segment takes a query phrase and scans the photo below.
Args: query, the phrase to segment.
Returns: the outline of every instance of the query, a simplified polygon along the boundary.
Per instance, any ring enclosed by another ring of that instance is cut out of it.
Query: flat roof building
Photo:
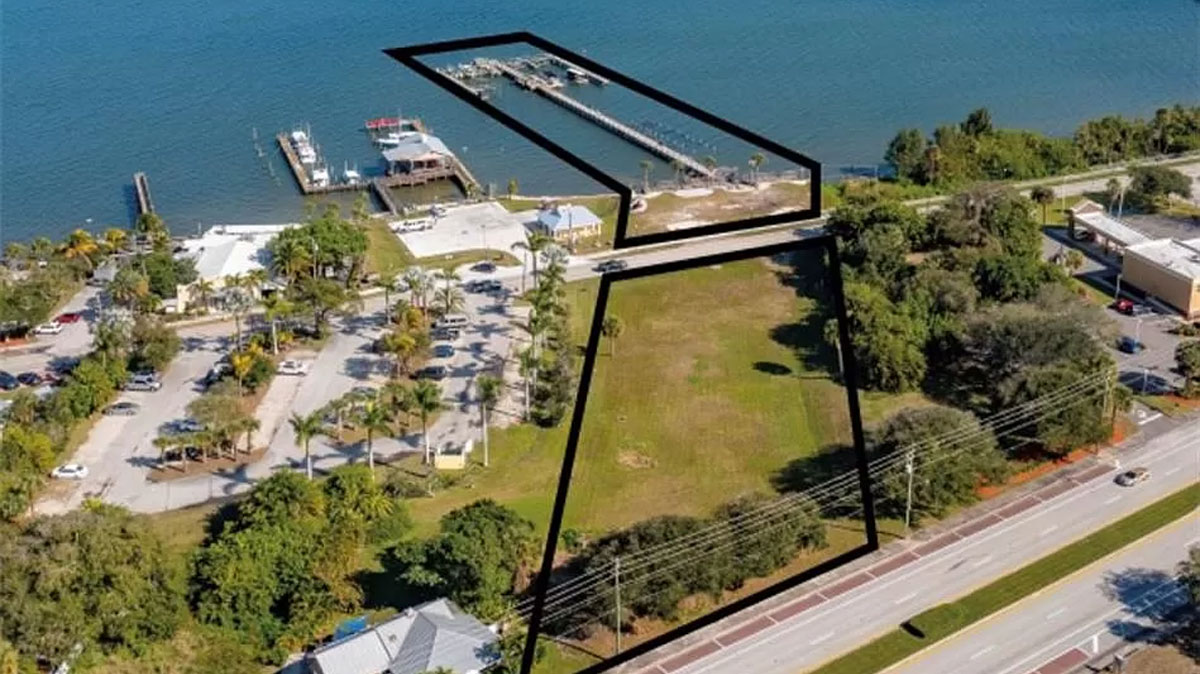
[[[598,236],[601,232],[602,220],[587,208],[583,206],[568,204],[545,205],[537,212],[537,226],[557,242],[572,241],[580,237]]]
[[[184,240],[176,256],[193,259],[198,279],[211,283],[214,289],[222,288],[228,276],[269,268],[270,258],[267,245],[277,235],[286,229],[298,226],[294,223],[281,224],[249,225],[218,225],[209,229],[199,237]],[[194,283],[177,287],[179,310],[186,310],[191,300],[190,291]]]
[[[1102,206],[1088,199],[1083,199],[1068,210],[1069,224],[1073,234],[1080,228],[1092,233],[1098,244],[1102,245],[1106,251],[1113,250],[1119,253],[1122,249],[1149,241],[1149,237],[1117,219],[1110,216]]]
[[[1122,280],[1176,309],[1190,320],[1200,318],[1200,238],[1186,240],[1166,239],[1150,240],[1129,246],[1125,250],[1122,266]]]

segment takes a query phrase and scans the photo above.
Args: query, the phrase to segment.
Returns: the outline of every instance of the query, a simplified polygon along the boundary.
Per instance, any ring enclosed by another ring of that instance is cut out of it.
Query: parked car
[[[498,280],[492,279],[482,279],[469,282],[466,288],[472,292],[484,292],[482,293],[496,292],[502,289],[502,285]]]
[[[280,363],[277,370],[278,374],[285,375],[291,375],[302,376],[307,374],[308,368],[308,362],[293,360],[285,360]]]
[[[1129,354],[1135,354],[1145,350],[1145,345],[1131,337],[1127,336],[1122,336],[1118,342],[1118,349],[1123,352]]]
[[[22,384],[26,386],[39,386],[44,382],[44,378],[40,374],[30,371],[18,374],[16,378]]]
[[[471,270],[480,273],[491,273],[495,271],[496,267],[495,263],[488,261],[480,261],[471,267]]]
[[[440,380],[445,378],[448,374],[448,370],[445,366],[437,365],[430,365],[421,369],[416,372],[416,379],[425,379]]]
[[[1131,300],[1122,298],[1115,301],[1112,306],[1113,309],[1121,313],[1128,315],[1132,315],[1134,306],[1134,304]]]
[[[19,388],[20,384],[19,379],[10,373],[5,371],[0,371],[0,390],[10,391]]]
[[[437,319],[433,325],[434,330],[444,328],[462,328],[469,324],[469,318],[464,314],[456,313],[447,314]]]
[[[162,384],[154,373],[138,373],[130,376],[122,389],[129,391],[146,391],[153,392],[161,389]]]
[[[610,259],[599,263],[594,268],[594,270],[601,273],[605,273],[619,271],[626,269],[629,265],[626,261],[618,259]]]
[[[176,421],[174,425],[175,431],[181,433],[190,433],[201,432],[205,430],[205,425],[197,420],[192,418],[185,418]]]
[[[433,344],[432,349],[432,353],[435,358],[449,358],[453,356],[455,352],[454,346],[451,344],[442,342]]]
[[[135,416],[140,410],[140,405],[132,402],[118,402],[107,407],[103,410],[103,414],[109,416]]]
[[[1142,303],[1138,303],[1133,306],[1131,315],[1136,316],[1143,316],[1153,314],[1155,313],[1154,309],[1150,305]]]
[[[51,321],[39,325],[34,328],[34,333],[42,335],[56,335],[60,333],[63,328],[62,324],[56,321]]]
[[[457,342],[461,336],[461,331],[454,328],[436,328],[430,332],[432,339],[442,341]]]
[[[1135,486],[1149,479],[1150,473],[1148,469],[1144,467],[1137,467],[1124,472],[1117,476],[1116,483],[1121,486]]]
[[[69,324],[78,322],[82,318],[82,314],[78,312],[66,312],[59,315],[55,320],[57,322],[61,324]]]
[[[55,468],[50,472],[51,477],[62,479],[84,479],[88,474],[88,468],[80,464],[65,464]]]
[[[231,365],[227,362],[218,362],[209,370],[204,379],[203,383],[206,387],[211,386],[219,381],[224,376],[232,370]]]

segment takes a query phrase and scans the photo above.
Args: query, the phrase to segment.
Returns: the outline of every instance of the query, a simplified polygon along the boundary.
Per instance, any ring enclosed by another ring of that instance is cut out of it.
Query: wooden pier
[[[138,212],[138,216],[154,213],[155,210],[151,196],[147,177],[144,172],[136,172],[133,176],[133,182],[137,200]]]
[[[658,156],[672,162],[677,162],[688,172],[707,178],[712,178],[715,172],[696,159],[665,144],[639,131],[600,111],[557,91],[539,77],[521,72],[507,63],[494,59],[490,65],[520,86],[535,92],[628,141],[644,148]]]
[[[379,200],[390,213],[394,216],[398,216],[400,212],[397,206],[392,198],[388,187],[381,178],[375,178],[370,183],[371,188]]]
[[[573,63],[554,54],[546,54],[551,62],[555,63],[564,69],[569,70],[573,69],[582,72],[590,82],[599,85],[605,85],[609,83],[609,80],[587,69]]]

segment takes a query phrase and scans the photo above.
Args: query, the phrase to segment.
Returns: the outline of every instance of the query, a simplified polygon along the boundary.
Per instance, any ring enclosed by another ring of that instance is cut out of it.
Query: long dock
[[[149,214],[155,211],[148,183],[148,178],[144,172],[136,172],[133,176],[133,180],[138,206],[138,212],[139,216]]]
[[[371,188],[377,197],[387,210],[394,216],[399,215],[399,210],[392,198],[388,187],[381,178],[375,178],[370,183]]]
[[[504,75],[520,86],[535,92],[607,130],[623,138],[648,150],[658,156],[672,162],[679,162],[688,172],[705,177],[712,177],[714,172],[696,159],[669,146],[639,131],[600,111],[559,92],[544,82],[541,78],[521,72],[503,61],[495,60],[490,64]]]

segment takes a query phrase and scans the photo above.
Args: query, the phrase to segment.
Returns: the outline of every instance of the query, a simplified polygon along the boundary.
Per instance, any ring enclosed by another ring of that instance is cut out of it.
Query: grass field
[[[900,628],[815,670],[814,674],[868,674],[882,670],[1024,598],[1158,529],[1193,512],[1200,504],[1200,484],[1193,484],[1138,511],[1104,528],[993,582],[955,601],[934,607],[912,618],[910,622],[927,636],[921,640]]]

